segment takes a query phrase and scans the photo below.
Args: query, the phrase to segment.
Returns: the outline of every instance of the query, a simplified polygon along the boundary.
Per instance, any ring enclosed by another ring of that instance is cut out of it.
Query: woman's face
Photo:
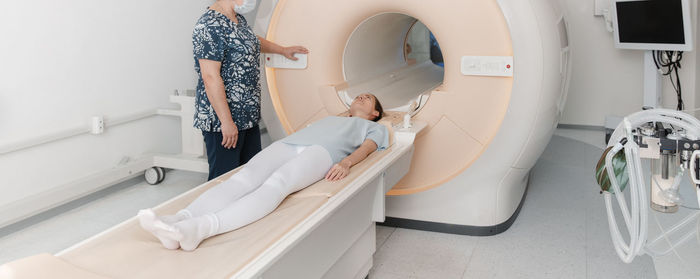
[[[376,110],[375,111],[376,98],[375,96],[367,93],[365,93],[356,97],[351,104],[350,109],[350,114],[353,116],[360,117],[368,120],[372,120],[376,118],[380,113]]]

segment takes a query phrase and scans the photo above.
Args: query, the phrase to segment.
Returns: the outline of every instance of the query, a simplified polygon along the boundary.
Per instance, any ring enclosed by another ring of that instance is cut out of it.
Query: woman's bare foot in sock
[[[173,250],[180,248],[179,239],[181,235],[173,225],[160,220],[153,211],[152,209],[139,210],[138,216],[141,227],[145,230],[149,232],[157,238],[165,248]],[[177,219],[176,217],[171,219]]]
[[[203,240],[216,234],[218,230],[218,218],[212,214],[202,216],[188,219],[174,224],[181,236],[182,236],[179,241],[179,245],[182,250],[189,251],[195,250]]]

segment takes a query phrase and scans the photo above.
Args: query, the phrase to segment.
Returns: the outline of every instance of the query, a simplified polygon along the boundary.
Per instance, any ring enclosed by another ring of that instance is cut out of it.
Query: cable
[[[665,76],[669,76],[670,81],[673,88],[676,93],[677,97],[677,110],[684,110],[684,104],[682,96],[682,89],[678,71],[682,67],[681,62],[683,55],[683,51],[653,51],[652,57],[657,68],[661,74]],[[675,76],[675,81],[673,77],[673,76]]]

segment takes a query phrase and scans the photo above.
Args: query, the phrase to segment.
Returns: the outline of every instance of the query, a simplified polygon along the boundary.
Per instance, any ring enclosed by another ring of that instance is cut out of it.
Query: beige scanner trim
[[[279,99],[280,98],[275,98],[276,94],[271,93],[272,97],[273,106],[281,123],[287,134],[288,135],[294,132],[287,118],[285,117],[286,113]],[[270,92],[277,92],[277,85],[274,79],[275,69],[270,67],[265,67],[267,83],[269,88]],[[280,12],[287,0],[280,0],[274,10],[272,20],[269,26],[270,30],[276,29],[277,22],[275,19],[279,17]],[[266,39],[272,41],[276,40],[272,32],[268,32]]]
[[[405,0],[398,4],[393,0],[368,0],[346,1],[300,0],[289,2],[281,0],[276,7],[267,32],[267,38],[283,45],[301,44],[310,50],[307,70],[277,69],[266,68],[270,95],[280,122],[288,134],[304,127],[310,122],[335,110],[330,102],[341,102],[337,96],[324,96],[318,94],[333,94],[328,88],[344,84],[342,58],[345,45],[353,30],[366,19],[382,13],[400,13],[412,16],[420,20],[433,31],[440,42],[445,60],[445,76],[443,85],[433,92],[425,106],[413,119],[429,123],[429,127],[418,136],[415,143],[416,148],[409,173],[387,194],[392,195],[413,194],[437,187],[463,172],[480,156],[497,133],[505,115],[510,99],[513,77],[487,77],[465,76],[461,74],[459,62],[462,56],[468,55],[499,56],[512,56],[513,52],[508,25],[496,0],[464,1],[436,0],[427,5],[422,0]],[[330,11],[343,11],[336,14]]]

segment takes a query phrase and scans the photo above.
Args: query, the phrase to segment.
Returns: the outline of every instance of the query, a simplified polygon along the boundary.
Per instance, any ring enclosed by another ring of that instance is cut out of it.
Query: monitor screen
[[[618,35],[620,43],[664,44],[686,44],[684,25],[684,16],[681,0],[649,0],[647,1],[624,1],[616,2]]]

